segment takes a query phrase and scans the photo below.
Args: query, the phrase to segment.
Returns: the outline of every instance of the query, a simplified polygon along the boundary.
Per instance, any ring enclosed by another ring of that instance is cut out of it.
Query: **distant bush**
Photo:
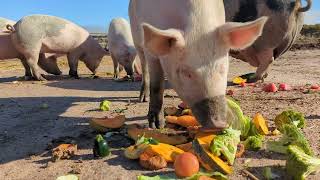
[[[320,24],[317,24],[313,25],[304,25],[302,30],[301,33],[303,36],[316,37],[320,37]]]

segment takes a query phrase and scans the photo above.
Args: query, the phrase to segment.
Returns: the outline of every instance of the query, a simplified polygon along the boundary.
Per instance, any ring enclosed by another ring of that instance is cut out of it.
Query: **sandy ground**
[[[163,174],[172,172],[171,168],[156,172],[142,170],[137,161],[130,161],[124,158],[121,148],[127,146],[132,142],[124,137],[113,137],[109,145],[113,148],[112,156],[102,159],[94,159],[92,153],[93,139],[96,134],[88,125],[88,119],[92,117],[102,117],[110,114],[96,110],[100,102],[105,99],[112,101],[112,110],[128,107],[125,113],[128,123],[145,123],[148,103],[137,103],[139,83],[132,83],[128,82],[122,83],[112,81],[110,73],[113,71],[110,59],[106,57],[99,69],[101,79],[90,79],[88,70],[82,65],[80,69],[81,79],[77,80],[70,79],[66,76],[47,76],[50,80],[44,83],[30,81],[26,82],[17,80],[25,73],[18,60],[0,61],[0,180],[14,179],[29,180],[43,179],[50,180],[69,173],[76,173],[82,180],[91,179],[115,179],[132,180],[139,174],[152,175]],[[238,87],[228,87],[236,92],[234,97],[239,100],[245,113],[251,116],[260,111],[268,120],[272,120],[277,114],[289,108],[294,108],[304,113],[307,120],[307,126],[304,131],[317,155],[319,155],[320,125],[320,94],[304,94],[297,89],[289,92],[267,93],[261,92],[259,87],[255,88],[251,87],[242,88]],[[284,82],[294,86],[302,86],[306,84],[320,83],[320,50],[306,50],[287,53],[281,60],[276,61],[266,81],[278,83]],[[284,166],[284,157],[263,150],[258,152],[246,152],[244,158],[237,159],[235,167],[236,171],[229,179],[248,179],[241,174],[240,170],[246,167],[258,178],[262,179],[261,173],[264,167],[272,167],[272,170],[282,176],[280,179],[285,179]],[[77,156],[70,160],[65,160],[54,163],[50,161],[50,148],[60,143],[74,141],[78,144],[79,151]],[[245,63],[235,60],[231,60],[230,79],[235,76],[254,71],[254,68],[250,67]],[[176,105],[180,102],[178,98],[172,98],[175,94],[174,90],[166,89],[165,106]],[[67,75],[68,69],[64,60],[60,61],[60,66]],[[320,179],[320,175],[310,176],[311,179]],[[44,108],[47,104],[49,108]]]

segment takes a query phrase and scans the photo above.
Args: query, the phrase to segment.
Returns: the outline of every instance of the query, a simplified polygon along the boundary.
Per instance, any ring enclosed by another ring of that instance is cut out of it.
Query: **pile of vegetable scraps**
[[[165,107],[166,128],[158,130],[144,128],[134,125],[128,127],[128,136],[135,140],[135,144],[125,149],[124,154],[126,158],[138,161],[142,168],[149,170],[156,170],[167,168],[171,162],[175,170],[175,175],[169,176],[158,176],[152,177],[142,176],[138,176],[138,180],[163,180],[174,179],[197,180],[224,179],[229,179],[226,177],[234,172],[233,167],[236,158],[242,157],[245,151],[258,151],[262,149],[283,154],[287,157],[286,168],[286,174],[295,179],[304,179],[310,174],[320,170],[320,159],[316,158],[301,130],[305,125],[304,115],[302,113],[292,110],[285,111],[275,117],[274,122],[275,126],[274,130],[270,132],[268,125],[262,114],[258,113],[252,118],[245,116],[240,107],[239,103],[232,99],[227,98],[228,109],[227,118],[230,126],[218,134],[207,133],[199,131],[200,125],[190,109],[183,103],[176,107]],[[266,140],[265,136],[282,136],[277,140]],[[269,172],[264,174],[275,175]],[[250,172],[249,176],[254,176]]]

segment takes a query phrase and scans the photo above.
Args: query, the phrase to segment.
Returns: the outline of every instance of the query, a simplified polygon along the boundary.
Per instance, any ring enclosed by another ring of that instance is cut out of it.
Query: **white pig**
[[[10,30],[12,34],[12,40],[18,51],[24,55],[28,64],[31,68],[34,77],[38,80],[45,80],[38,71],[38,65],[37,65],[39,53],[50,53],[67,54],[70,68],[69,75],[76,78],[79,77],[77,72],[79,59],[83,61],[90,70],[94,73],[98,67],[103,57],[107,53],[91,35],[83,28],[71,22],[61,18],[45,15],[31,15],[22,18],[13,26],[8,26],[8,30]]]
[[[125,69],[127,73],[127,75],[132,76],[134,72],[135,60],[137,54],[136,50],[134,46],[130,25],[124,18],[116,18],[111,21],[111,22],[109,26],[108,35],[108,43],[109,51],[113,61],[114,67],[114,78],[118,78],[119,74],[119,68],[121,64]]]
[[[229,64],[228,59],[228,53],[230,49],[242,49],[251,45],[261,34],[267,18],[263,17],[255,21],[246,23],[225,23],[225,14],[223,0],[131,0],[129,10],[130,21],[134,43],[141,61],[143,70],[143,83],[140,98],[142,100],[148,96],[149,86],[150,84],[150,100],[148,118],[149,126],[159,128],[164,125],[159,118],[163,103],[164,81],[165,76],[183,101],[187,103],[191,108],[195,116],[203,127],[213,129],[221,129],[227,127],[226,114],[226,104],[225,95],[227,84],[227,76]]]

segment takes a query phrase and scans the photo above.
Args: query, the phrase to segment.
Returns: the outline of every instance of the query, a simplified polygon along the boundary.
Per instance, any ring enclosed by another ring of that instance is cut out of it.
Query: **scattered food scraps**
[[[56,161],[62,159],[69,159],[75,155],[77,151],[77,145],[75,144],[62,144],[52,150],[52,157],[53,161]]]

